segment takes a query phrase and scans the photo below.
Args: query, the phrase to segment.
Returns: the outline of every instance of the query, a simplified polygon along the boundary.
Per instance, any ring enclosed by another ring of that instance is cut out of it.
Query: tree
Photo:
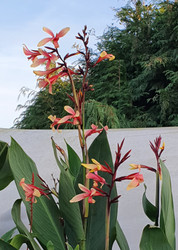
[[[91,76],[96,82],[95,88],[96,90],[94,98],[112,104],[117,110],[118,116],[125,117],[125,121],[129,121],[130,126],[134,127],[151,126],[161,126],[176,125],[178,120],[177,99],[174,94],[177,93],[177,79],[178,63],[177,59],[178,37],[178,22],[177,18],[178,14],[178,4],[170,1],[158,3],[154,5],[146,5],[140,1],[134,1],[134,6],[126,5],[127,6],[116,11],[116,16],[124,26],[123,30],[116,27],[109,27],[100,39],[98,46],[98,50],[106,50],[115,55],[117,59],[106,70],[104,63],[93,70]]]
[[[65,115],[64,106],[65,105],[69,105],[70,101],[66,94],[66,92],[69,88],[69,86],[68,82],[57,81],[59,82],[54,85],[55,90],[55,94],[51,95],[48,93],[48,89],[43,89],[37,92],[32,92],[33,96],[31,100],[26,102],[25,105],[20,105],[16,108],[21,109],[25,109],[21,114],[19,118],[17,118],[15,122],[14,127],[24,129],[49,129],[50,127],[51,122],[48,118],[49,115],[60,115],[61,117]]]

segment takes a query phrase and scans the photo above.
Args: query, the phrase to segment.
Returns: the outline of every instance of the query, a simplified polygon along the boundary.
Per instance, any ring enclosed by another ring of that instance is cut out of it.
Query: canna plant
[[[118,206],[118,202],[121,195],[117,193],[116,185],[123,181],[129,181],[127,190],[138,187],[144,181],[143,176],[140,172],[141,168],[146,168],[156,173],[157,179],[157,196],[159,193],[159,184],[158,177],[162,173],[164,179],[164,170],[160,171],[160,167],[163,163],[158,162],[161,154],[164,148],[161,149],[161,153],[156,153],[159,148],[159,144],[155,147],[151,144],[153,150],[157,158],[158,170],[142,165],[132,165],[132,169],[137,171],[132,174],[118,177],[118,171],[121,166],[130,156],[131,149],[122,156],[122,151],[124,140],[117,146],[115,162],[113,163],[110,149],[107,137],[108,126],[99,128],[95,125],[91,123],[91,129],[85,131],[85,99],[87,92],[94,90],[92,85],[88,83],[88,76],[90,69],[105,59],[110,61],[114,60],[115,56],[103,51],[95,62],[91,61],[90,51],[88,47],[89,37],[87,33],[87,26],[75,37],[83,44],[83,49],[79,49],[74,53],[68,53],[62,58],[59,48],[59,41],[69,30],[68,26],[55,35],[52,31],[47,28],[42,29],[51,36],[43,39],[38,43],[38,49],[34,50],[29,50],[25,44],[23,50],[28,59],[32,61],[32,67],[44,66],[44,70],[33,70],[38,77],[38,83],[40,88],[48,88],[50,94],[53,94],[53,86],[59,78],[63,79],[68,77],[71,87],[71,92],[67,94],[73,106],[64,106],[64,110],[68,113],[63,117],[57,117],[56,114],[52,114],[48,117],[51,122],[51,128],[59,130],[60,126],[63,124],[69,123],[77,129],[82,158],[78,156],[73,148],[66,141],[67,153],[52,139],[52,145],[54,152],[55,159],[60,170],[59,182],[54,181],[55,186],[52,190],[39,175],[36,165],[26,154],[17,142],[12,138],[10,147],[5,143],[1,142],[1,152],[2,166],[0,170],[4,175],[1,189],[5,188],[14,179],[21,198],[14,203],[12,210],[12,216],[19,233],[12,237],[13,229],[8,234],[8,239],[5,241],[0,238],[0,246],[9,249],[18,249],[25,243],[28,249],[50,249],[89,250],[93,249],[100,250],[111,250],[114,242],[116,240],[121,250],[130,250],[127,241],[117,219]],[[22,200],[25,205],[30,226],[29,231],[20,219],[20,209]],[[75,68],[68,65],[68,60],[78,55],[82,56],[85,63]],[[87,138],[95,133],[98,134],[88,149],[87,145]],[[167,238],[168,233],[164,219],[165,215],[163,209],[162,214],[162,224]],[[158,203],[159,197],[157,197],[156,205],[157,217],[156,221],[158,221],[159,211]],[[80,87],[75,86],[75,82],[76,76],[80,83]],[[149,201],[145,198],[146,208]],[[157,222],[154,226],[158,226]],[[143,234],[142,241],[145,236]]]
[[[132,170],[139,169],[137,170],[145,169],[150,171],[155,174],[156,185],[155,192],[155,204],[153,204],[147,199],[146,192],[147,187],[145,184],[145,191],[142,198],[142,202],[144,211],[147,216],[154,224],[152,225],[148,225],[144,228],[141,239],[140,244],[140,250],[151,249],[176,249],[175,234],[175,219],[173,201],[171,186],[171,181],[169,173],[164,163],[160,158],[165,148],[165,144],[164,141],[161,147],[161,142],[162,138],[160,136],[155,139],[153,143],[150,141],[150,146],[155,156],[156,160],[156,168],[151,167],[139,164],[130,164]]]

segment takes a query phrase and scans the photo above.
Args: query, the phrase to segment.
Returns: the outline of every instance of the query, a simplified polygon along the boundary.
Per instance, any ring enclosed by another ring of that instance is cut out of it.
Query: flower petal
[[[77,202],[82,200],[86,198],[86,194],[84,193],[80,194],[79,194],[73,197],[70,201],[70,203]]]
[[[70,119],[71,119],[71,115],[66,115],[68,116],[65,116],[59,120],[58,124],[60,124],[64,123]]]
[[[130,190],[138,186],[139,184],[139,182],[135,177],[129,184],[127,187],[127,190]]]
[[[43,27],[43,31],[44,31],[53,37],[54,37],[54,35],[52,31],[48,28],[47,27]]]
[[[39,80],[38,84],[39,88],[44,88],[50,83],[47,81],[43,80]]]
[[[35,188],[33,194],[33,196],[40,197],[41,195],[39,190]]]
[[[81,165],[86,168],[91,170],[93,172],[98,170],[95,164],[86,164],[82,163]]]
[[[88,199],[88,203],[95,203],[96,202],[92,197],[91,195]]]
[[[63,29],[58,33],[56,34],[56,38],[59,39],[59,38],[64,36],[70,29],[71,28],[67,27]]]
[[[56,117],[56,116],[49,115],[48,118],[49,119],[53,122],[55,121]]]
[[[45,38],[43,39],[39,42],[37,46],[39,47],[43,46],[47,43],[53,40],[51,39],[53,38]]]
[[[24,45],[23,48],[24,54],[27,55],[27,56],[32,54],[32,52],[28,49],[26,45]]]
[[[36,67],[40,65],[45,63],[46,59],[47,58],[41,58],[39,59],[36,57],[31,65],[31,67]]]
[[[102,57],[102,58],[107,56],[107,52],[106,51],[102,51],[104,52],[101,52],[100,57]]]
[[[81,191],[82,191],[86,193],[90,193],[90,190],[86,187],[83,185],[79,183],[78,185]]]
[[[76,114],[73,108],[69,106],[64,106],[64,110],[73,115],[75,115]]]

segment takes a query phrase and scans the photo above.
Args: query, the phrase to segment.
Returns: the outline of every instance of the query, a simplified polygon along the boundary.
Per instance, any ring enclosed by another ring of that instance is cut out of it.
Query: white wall
[[[165,150],[162,155],[162,160],[166,159],[166,165],[170,172],[172,182],[174,203],[176,220],[176,227],[178,227],[178,165],[178,127],[174,127],[170,128],[159,128],[137,129],[124,129],[108,130],[108,138],[114,160],[115,154],[118,142],[119,144],[124,137],[125,141],[123,149],[123,154],[132,148],[131,156],[120,168],[118,171],[118,176],[134,173],[129,170],[129,164],[133,163],[138,164],[144,164],[150,166],[156,167],[155,157],[149,145],[149,141],[153,141],[157,136],[161,135],[165,144]],[[12,136],[22,147],[27,154],[33,159],[37,166],[41,176],[52,188],[53,184],[51,174],[57,177],[59,176],[59,171],[54,159],[50,136],[53,136],[56,143],[65,149],[66,148],[64,138],[80,155],[80,149],[76,130],[63,130],[62,133],[53,132],[50,130],[20,130],[0,129],[0,140],[8,142],[10,145],[10,136]],[[117,186],[118,189],[118,193],[122,195],[119,202],[119,206],[118,219],[125,234],[128,240],[131,250],[135,250],[139,249],[139,243],[142,231],[145,225],[151,223],[144,214],[142,209],[141,200],[144,189],[143,184],[134,190],[126,191],[127,182],[123,182]],[[0,192],[0,200],[1,204],[0,215],[0,236],[13,227],[10,210],[14,202],[19,196],[16,190],[13,181],[6,189]],[[142,171],[147,187],[147,195],[150,200],[154,202],[155,179],[153,173],[146,171]],[[93,135],[88,138],[88,146],[95,137],[94,135]],[[119,249],[116,245],[113,249]],[[23,218],[25,218],[24,211],[23,213]]]

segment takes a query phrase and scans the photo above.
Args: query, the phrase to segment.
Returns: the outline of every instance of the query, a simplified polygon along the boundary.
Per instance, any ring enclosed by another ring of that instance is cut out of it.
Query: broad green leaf
[[[0,190],[4,189],[5,187],[9,185],[9,184],[13,179],[13,175],[9,165],[8,152],[8,144],[4,142],[0,141]]]
[[[145,191],[142,198],[142,202],[143,208],[145,213],[151,221],[155,222],[156,220],[157,212],[157,208],[147,199],[146,194],[146,189],[147,189],[146,185],[144,185],[145,189]]]
[[[10,243],[11,245],[17,249],[21,249],[20,248],[24,243],[28,244],[29,240],[30,239],[26,236],[22,234],[17,234],[19,235],[14,236]],[[35,249],[41,249],[39,248],[32,248]]]
[[[23,223],[21,219],[21,215],[20,214],[21,208],[20,208],[22,200],[21,199],[17,199],[19,200],[16,200],[12,208],[11,214],[12,212],[12,217],[20,234],[26,235],[28,239],[28,240],[34,249],[35,250],[40,250],[40,248],[37,244],[28,230]],[[27,239],[26,238],[18,237],[13,240],[12,241],[14,245],[13,245],[14,247],[20,244],[22,244],[25,242],[23,241],[24,239],[26,243],[27,241]]]
[[[116,225],[116,240],[120,248],[120,250],[130,250],[128,243],[124,234],[117,220]]]
[[[86,240],[87,250],[100,249],[105,249],[105,218],[106,202],[106,198],[104,197],[95,197],[96,203],[92,204],[90,204],[89,209],[89,214],[87,228],[87,238]],[[105,130],[103,130],[101,134],[98,135],[91,145],[89,149],[89,157],[90,159],[94,158],[95,159],[102,164],[108,163],[111,168],[113,168],[112,157]],[[116,237],[116,227],[115,229],[117,218],[117,210],[118,204],[116,203],[111,205],[111,210],[110,233],[110,250],[112,247],[112,245]],[[108,174],[103,173],[102,177],[103,176],[106,180],[106,182],[110,183],[112,177]],[[114,186],[112,194],[112,198],[117,196],[117,192],[115,187]],[[105,188],[104,186],[103,189]]]
[[[46,245],[49,240],[52,241],[56,249],[65,250],[65,241],[64,236],[63,227],[60,222],[60,217],[59,210],[52,196],[49,196],[50,200],[49,198],[42,196],[44,197],[39,197],[37,203],[33,204],[33,224],[32,228],[33,232],[37,235],[37,237],[41,244]],[[23,190],[19,184],[21,179],[24,178],[26,183],[31,183],[32,173],[34,173],[35,179],[35,186],[40,187],[41,182],[37,176],[38,172],[35,163],[28,156],[18,144],[13,138],[9,150],[9,160],[11,169],[13,173],[16,185],[19,193],[26,207],[27,213],[30,219],[30,203],[25,201],[25,195]]]
[[[1,239],[0,240],[0,249],[3,250],[18,250],[12,246],[8,243]]]
[[[11,237],[12,239],[12,236],[14,233],[16,229],[16,227],[13,228],[7,232],[3,235],[2,234],[1,239],[7,242],[10,241]]]
[[[0,141],[0,170],[1,170],[4,164],[6,157],[8,149],[8,144],[6,142]]]
[[[140,245],[140,250],[173,250],[169,244],[165,236],[165,235],[160,228],[156,227],[153,227],[149,225],[147,225],[144,229],[142,235]]]
[[[53,243],[50,241],[47,243],[47,250],[55,250],[54,247]]]
[[[77,203],[72,203],[68,202],[76,195],[76,193],[74,188],[73,177],[70,173],[69,169],[67,167],[64,162],[59,160],[54,142],[52,141],[54,153],[56,160],[57,163],[61,171],[59,185],[59,201],[60,211],[64,219],[64,222],[66,226],[67,234],[69,239],[69,243],[73,245],[74,243],[74,246],[81,241],[84,240],[84,233],[82,219],[80,211],[79,204]]]
[[[81,167],[81,163],[80,159],[76,153],[69,144],[65,143],[67,144],[68,155],[69,163],[70,168],[69,166],[69,170],[72,176],[74,176],[76,178],[78,175]]]
[[[170,175],[168,170],[165,165],[161,160],[160,162],[162,173],[162,177],[161,196],[161,206],[160,225],[161,229],[162,229],[166,236],[170,245],[171,245],[172,249],[176,249],[175,242],[175,220],[174,209],[172,192],[171,181]]]

